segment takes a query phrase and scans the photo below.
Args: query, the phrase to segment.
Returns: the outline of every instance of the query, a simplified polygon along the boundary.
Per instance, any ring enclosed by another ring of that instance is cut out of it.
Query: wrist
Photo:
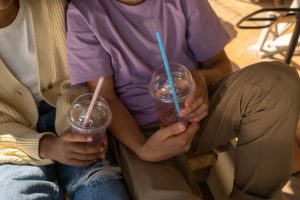
[[[158,162],[164,160],[161,156],[163,155],[161,153],[156,151],[156,153],[150,150],[149,146],[146,144],[144,145],[140,148],[138,153],[137,154],[138,157],[142,160],[148,162]]]
[[[206,87],[210,84],[209,79],[209,74],[210,72],[208,70],[202,69],[201,70],[197,69],[195,70],[191,70],[191,73],[194,80],[197,86],[198,85],[203,85],[203,83]]]
[[[55,146],[54,145],[54,144],[56,137],[52,135],[45,135],[40,139],[39,146],[39,154],[40,158],[45,159],[51,159],[51,147]]]

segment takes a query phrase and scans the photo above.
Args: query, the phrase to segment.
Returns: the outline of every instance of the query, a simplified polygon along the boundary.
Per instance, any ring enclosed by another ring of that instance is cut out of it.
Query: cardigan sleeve
[[[68,122],[67,117],[68,111],[76,97],[77,97],[82,94],[89,93],[88,87],[83,84],[72,86],[71,85],[69,80],[65,80],[60,86],[60,94],[61,94],[57,101],[56,106],[56,114],[55,127],[57,135],[60,135],[69,129],[70,126]]]
[[[39,165],[39,166],[51,164],[54,162],[48,159],[44,159],[40,158],[39,153],[39,142],[41,138],[45,135],[56,135],[50,132],[39,133],[32,129],[22,115],[15,109],[9,105],[1,101],[0,102],[0,164],[6,163]],[[61,94],[57,101],[56,110],[56,123],[55,121],[57,135],[59,135],[66,131],[69,127],[67,120],[67,113],[73,101],[76,97],[80,95],[88,92],[87,87],[82,85],[76,86],[71,87],[69,81],[66,81],[61,84],[60,91],[61,89]]]
[[[26,121],[18,111],[12,107],[0,101],[0,160],[0,164],[6,163],[21,164],[41,165],[45,165],[53,163],[53,161],[48,159],[44,159],[40,158],[39,153],[39,142],[41,138],[45,135],[54,135],[54,133],[47,132],[43,133],[39,133],[34,130],[30,127]]]
[[[28,0],[32,13],[35,37],[38,55],[38,62],[41,66],[39,67],[48,67],[55,62],[57,66],[56,69],[51,69],[57,72],[50,80],[54,79],[58,82],[65,78],[64,73],[67,74],[66,61],[66,56],[65,34],[66,30],[65,25],[65,11],[67,7],[67,0],[50,0],[44,1]],[[41,159],[39,155],[39,147],[40,139],[45,135],[56,135],[50,132],[40,133],[36,132],[26,120],[24,116],[13,107],[6,103],[0,100],[0,164],[6,163],[40,165],[45,165],[53,163],[53,161],[48,159]],[[48,38],[46,44],[53,44],[45,47],[45,32],[49,32],[52,38]],[[46,98],[47,101],[55,104],[56,97],[52,97],[53,101]],[[41,85],[49,85],[49,83],[45,83]],[[50,75],[46,73],[46,77]],[[48,53],[53,52],[53,55]],[[54,59],[53,62],[50,58]],[[45,24],[42,27],[41,24]]]

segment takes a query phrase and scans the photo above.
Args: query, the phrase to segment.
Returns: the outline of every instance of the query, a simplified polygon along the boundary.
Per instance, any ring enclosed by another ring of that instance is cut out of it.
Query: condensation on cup
[[[166,127],[175,123],[178,122],[178,117],[173,99],[173,95],[165,70],[164,65],[161,65],[153,72],[149,86],[149,91],[155,102],[159,123],[161,127]],[[195,83],[190,72],[187,68],[180,64],[174,63],[170,63],[170,68],[172,75],[176,92],[179,102],[181,109],[185,107],[185,102],[193,93],[195,89]],[[184,119],[183,119],[186,124],[188,122]]]
[[[106,131],[112,120],[112,114],[108,105],[104,98],[98,96],[95,104],[92,111],[87,124],[85,128],[82,127],[84,121],[93,95],[93,93],[89,93],[78,96],[73,102],[68,112],[68,120],[71,126],[71,130],[75,133],[92,135],[94,141],[87,143],[91,145],[101,144],[106,137]]]

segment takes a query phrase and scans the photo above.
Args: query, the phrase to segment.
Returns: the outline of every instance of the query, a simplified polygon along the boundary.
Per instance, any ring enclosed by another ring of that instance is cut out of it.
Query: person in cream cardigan
[[[116,167],[111,167],[103,173],[102,163],[99,158],[105,158],[107,148],[106,144],[90,146],[83,144],[92,140],[90,136],[75,134],[67,130],[69,126],[66,120],[66,111],[75,97],[88,91],[85,86],[70,87],[66,61],[65,11],[68,3],[63,0],[0,0],[0,143],[0,193],[1,199],[64,199],[63,189],[72,199],[128,199],[127,192],[121,180],[120,169]],[[56,132],[54,126],[55,114],[56,116]]]

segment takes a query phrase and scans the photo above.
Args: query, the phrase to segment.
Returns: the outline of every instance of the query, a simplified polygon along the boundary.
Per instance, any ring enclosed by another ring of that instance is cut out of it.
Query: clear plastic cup
[[[153,72],[149,86],[149,90],[151,95],[155,101],[156,108],[158,117],[159,123],[161,127],[166,127],[177,122],[178,122],[178,115],[176,111],[175,104],[173,100],[173,94],[171,89],[169,83],[165,69],[164,65],[161,65]],[[180,64],[174,63],[170,63],[170,69],[173,77],[174,85],[176,92],[177,96],[181,109],[185,107],[185,102],[193,93],[195,89],[195,83],[190,72],[187,68]],[[183,119],[186,124],[188,122],[184,119]]]
[[[74,133],[91,135],[93,138],[92,142],[87,143],[91,145],[101,144],[106,137],[106,131],[112,120],[112,114],[107,103],[103,98],[98,96],[95,104],[92,111],[86,127],[82,127],[85,118],[91,101],[94,93],[88,93],[78,96],[73,102],[68,112],[68,120],[71,126],[71,128]]]

